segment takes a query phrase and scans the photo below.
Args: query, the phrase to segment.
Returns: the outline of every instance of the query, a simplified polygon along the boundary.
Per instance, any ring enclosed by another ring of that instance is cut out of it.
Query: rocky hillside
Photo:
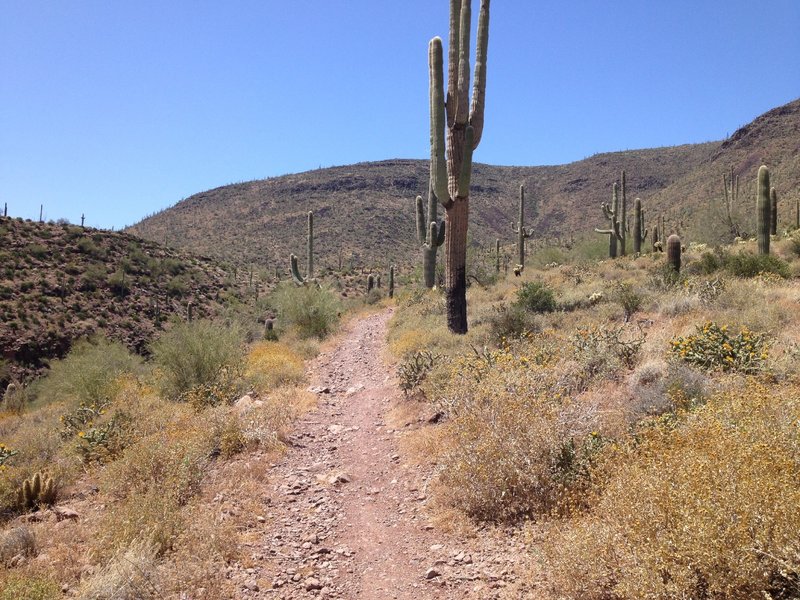
[[[478,164],[474,168],[471,210],[471,234],[474,244],[491,245],[496,237],[511,243],[510,223],[515,217],[519,184],[526,183],[529,202],[538,202],[538,214],[533,221],[539,238],[590,235],[593,227],[606,227],[598,204],[610,199],[612,182],[626,169],[629,198],[641,197],[648,217],[664,214],[671,228],[697,239],[715,229],[709,212],[722,196],[722,173],[733,167],[740,179],[743,199],[749,199],[758,166],[763,163],[770,165],[781,199],[781,219],[793,218],[794,203],[800,185],[800,99],[766,113],[724,141],[671,147],[600,154],[567,165],[532,167],[507,167]],[[427,193],[428,162],[421,160],[392,160],[324,169],[221,187],[191,196],[168,209],[147,218],[128,229],[134,235],[244,264],[255,263],[267,269],[287,270],[290,252],[305,256],[305,213],[315,211],[317,261],[320,265],[336,266],[340,252],[346,261],[372,266],[417,259],[413,212],[415,195]]]
[[[158,245],[124,233],[115,233],[69,225],[38,223],[18,219],[0,218],[0,376],[0,384],[34,374],[45,366],[48,359],[63,356],[75,339],[98,332],[123,343],[137,352],[143,352],[154,335],[175,315],[185,318],[189,301],[196,317],[212,315],[221,309],[225,296],[235,292],[226,291],[226,273],[212,260],[190,257],[184,252]]]

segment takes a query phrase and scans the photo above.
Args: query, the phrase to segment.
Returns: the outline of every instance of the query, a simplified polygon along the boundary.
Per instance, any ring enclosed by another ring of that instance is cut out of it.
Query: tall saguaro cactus
[[[626,210],[627,206],[626,189],[626,172],[622,169],[620,178],[621,196],[618,218],[619,225],[618,238],[620,245],[621,256],[626,256],[627,250],[626,246],[628,226]]]
[[[307,237],[307,273],[305,278],[300,275],[298,264],[298,259],[296,255],[290,254],[290,268],[293,280],[299,285],[304,285],[313,280],[314,276],[313,245],[313,212],[309,210],[308,214]]]
[[[733,164],[730,168],[730,176],[723,172],[723,185],[725,205],[725,213],[726,223],[732,235],[736,237],[741,237],[742,233],[738,223],[735,218],[735,208],[739,203],[739,176],[735,174]]]
[[[676,234],[672,234],[667,238],[666,243],[667,262],[674,272],[679,273],[681,266],[681,240]]]
[[[644,211],[642,210],[640,198],[636,198],[634,202],[633,237],[633,250],[635,254],[641,254],[641,248],[648,234],[648,230],[644,227]]]
[[[423,274],[424,284],[427,289],[435,286],[435,277],[437,250],[443,244],[445,237],[445,222],[437,223],[437,201],[432,189],[430,189],[426,216],[421,195],[416,197],[416,210],[417,238],[422,247],[423,255]]]
[[[519,207],[518,220],[515,226],[512,222],[512,231],[517,234],[518,264],[524,269],[525,253],[525,240],[533,236],[533,227],[525,228],[524,223],[525,197],[525,188],[523,183],[519,190]]]
[[[609,220],[610,224],[609,228],[604,230],[598,229],[594,229],[597,233],[609,235],[609,257],[613,259],[617,257],[617,242],[619,238],[619,234],[620,224],[617,217],[619,208],[618,189],[618,183],[614,182],[612,192],[612,201],[610,206],[606,203],[601,203],[601,208],[605,217]]]
[[[770,196],[770,184],[769,171],[767,167],[762,165],[758,171],[756,204],[757,218],[757,232],[758,252],[762,255],[769,254],[770,248],[771,205]]]
[[[448,327],[452,333],[463,334],[467,333],[466,276],[466,256],[469,204],[469,194],[473,151],[479,145],[483,132],[490,0],[481,0],[479,12],[474,79],[470,106],[470,46],[471,0],[450,0],[450,15],[447,92],[445,96],[442,40],[436,36],[429,45],[431,172],[431,185],[435,196],[445,209],[445,285]]]

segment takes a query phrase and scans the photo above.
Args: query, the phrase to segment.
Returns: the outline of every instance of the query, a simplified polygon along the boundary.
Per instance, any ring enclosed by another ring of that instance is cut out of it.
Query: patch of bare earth
[[[403,400],[394,377],[394,368],[384,362],[386,328],[391,309],[352,322],[337,344],[314,360],[311,369],[313,386],[319,397],[318,407],[297,421],[287,453],[272,466],[264,521],[258,539],[249,536],[250,568],[232,568],[229,573],[236,583],[237,598],[356,598],[360,599],[489,598],[531,597],[517,584],[528,550],[522,536],[489,528],[459,536],[441,528],[428,508],[427,485],[431,475],[429,467],[417,465],[402,455],[398,442],[403,432],[387,425],[387,412]]]

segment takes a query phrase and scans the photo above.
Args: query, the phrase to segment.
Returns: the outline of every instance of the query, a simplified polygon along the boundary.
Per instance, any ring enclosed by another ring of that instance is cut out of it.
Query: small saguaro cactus
[[[676,273],[680,272],[681,264],[681,241],[678,235],[672,234],[667,239],[666,245],[667,263]]]
[[[795,229],[800,229],[800,198],[798,198],[797,200],[796,198],[795,215]]]
[[[770,190],[771,218],[771,235],[777,235],[778,209],[778,199],[776,187],[772,186]]]
[[[388,294],[389,298],[393,298],[394,294],[394,276],[395,268],[393,264],[389,269],[388,290]]]
[[[308,214],[307,237],[307,270],[306,277],[302,277],[299,272],[297,255],[290,254],[290,266],[292,277],[297,285],[304,285],[310,282],[314,281],[313,241],[313,212],[309,210]]]
[[[85,214],[82,213],[81,218],[81,226],[83,229],[84,225],[85,219]]]
[[[626,174],[625,170],[622,170],[620,179],[621,183],[621,196],[618,216],[619,228],[617,236],[620,243],[620,251],[621,256],[626,256],[627,252],[626,244],[627,238],[628,226],[626,210],[627,205],[626,192]]]
[[[635,254],[641,254],[641,248],[648,234],[648,230],[644,226],[644,211],[642,210],[640,198],[636,198],[634,204],[634,216],[633,239],[633,250]]]
[[[735,208],[739,203],[739,176],[735,174],[733,165],[730,166],[730,176],[723,172],[723,185],[725,205],[725,213],[726,223],[731,233],[736,237],[740,237],[742,233],[739,226],[735,218]]]
[[[422,196],[416,196],[416,208],[417,238],[422,247],[423,255],[423,281],[426,288],[433,288],[435,284],[435,277],[437,250],[444,243],[445,235],[445,221],[437,222],[437,200],[432,187],[430,187],[427,209],[426,213]]]
[[[187,319],[190,324],[193,320],[194,304],[190,299],[187,304]]]
[[[617,258],[617,242],[619,238],[619,234],[620,224],[617,218],[619,208],[618,189],[618,185],[615,181],[612,188],[612,201],[610,206],[606,203],[602,203],[601,207],[604,217],[609,220],[610,224],[609,228],[604,230],[598,229],[594,231],[601,234],[609,235],[609,258]]]
[[[512,223],[512,230],[517,236],[518,262],[520,266],[524,269],[525,253],[525,240],[532,237],[534,231],[532,227],[526,228],[524,224],[525,196],[525,189],[524,184],[521,184],[519,190],[519,197],[518,220],[516,224]]]
[[[758,171],[757,193],[756,200],[757,222],[757,233],[758,251],[760,255],[769,254],[770,248],[771,205],[769,192],[770,188],[770,184],[769,171],[767,167],[762,165]]]
[[[496,238],[495,249],[495,264],[496,272],[499,273],[501,265],[500,264],[500,240]]]
[[[17,505],[20,510],[28,510],[40,506],[49,506],[54,504],[57,496],[57,491],[54,479],[37,471],[32,478],[24,480],[22,485],[17,492]]]
[[[375,278],[373,274],[369,274],[367,278],[367,293],[371,292],[375,285]]]

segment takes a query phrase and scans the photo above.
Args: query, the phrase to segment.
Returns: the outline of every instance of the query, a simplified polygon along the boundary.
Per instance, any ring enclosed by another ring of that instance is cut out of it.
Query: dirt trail
[[[392,309],[351,322],[340,343],[314,360],[311,369],[312,387],[319,396],[318,408],[297,421],[290,439],[292,447],[272,469],[269,514],[260,545],[264,560],[263,568],[251,568],[236,575],[241,598],[297,598],[396,599],[521,597],[518,591],[508,595],[516,578],[516,558],[526,554],[523,544],[492,531],[477,538],[459,539],[436,528],[425,512],[427,472],[405,462],[398,448],[398,433],[386,424],[387,411],[402,398],[391,369],[384,363],[386,328]]]

